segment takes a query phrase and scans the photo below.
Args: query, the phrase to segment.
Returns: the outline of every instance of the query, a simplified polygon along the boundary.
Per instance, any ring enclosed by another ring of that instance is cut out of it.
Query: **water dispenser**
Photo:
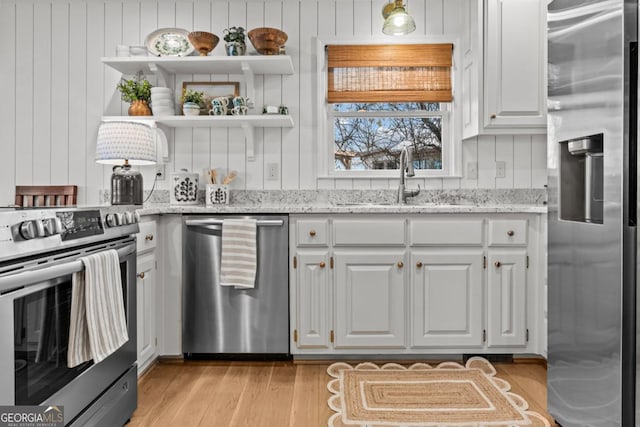
[[[603,134],[598,134],[559,142],[560,146],[560,180],[559,185],[560,189],[559,214],[562,220],[601,224],[603,223]]]

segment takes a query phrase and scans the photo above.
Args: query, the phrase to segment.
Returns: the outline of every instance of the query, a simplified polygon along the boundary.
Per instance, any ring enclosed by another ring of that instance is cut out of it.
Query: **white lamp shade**
[[[98,131],[96,154],[96,162],[106,164],[122,164],[126,160],[133,165],[148,165],[156,163],[156,144],[154,132],[150,127],[142,123],[130,122],[117,122],[116,121],[102,123]]]

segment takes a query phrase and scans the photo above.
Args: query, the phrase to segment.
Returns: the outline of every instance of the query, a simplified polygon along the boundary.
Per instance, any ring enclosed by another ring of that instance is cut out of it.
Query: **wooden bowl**
[[[189,33],[188,37],[191,43],[194,47],[200,54],[200,56],[207,56],[216,46],[219,41],[219,37],[214,34],[208,32],[202,31],[197,31]]]
[[[247,34],[252,44],[258,53],[265,55],[278,55],[281,47],[285,44],[288,38],[287,33],[275,28],[261,27],[250,30]]]

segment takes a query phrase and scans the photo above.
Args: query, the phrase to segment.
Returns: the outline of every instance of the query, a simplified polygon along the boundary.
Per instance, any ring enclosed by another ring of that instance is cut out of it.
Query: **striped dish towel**
[[[233,286],[237,288],[254,288],[256,275],[256,219],[224,219],[222,229],[222,240],[221,273],[220,284],[223,286]]]
[[[117,251],[111,250],[101,252],[81,258],[85,267],[84,271],[75,273],[72,277],[72,294],[68,357],[68,367],[73,367],[92,359],[96,363],[102,361],[128,341],[128,336],[124,309],[120,265]]]

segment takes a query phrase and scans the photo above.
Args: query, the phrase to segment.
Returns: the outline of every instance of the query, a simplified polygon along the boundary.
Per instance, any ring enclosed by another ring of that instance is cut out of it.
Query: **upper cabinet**
[[[463,137],[466,138],[481,134],[546,134],[546,2],[542,0],[475,0],[465,3],[465,28],[469,28],[462,41],[463,59],[463,108]]]

